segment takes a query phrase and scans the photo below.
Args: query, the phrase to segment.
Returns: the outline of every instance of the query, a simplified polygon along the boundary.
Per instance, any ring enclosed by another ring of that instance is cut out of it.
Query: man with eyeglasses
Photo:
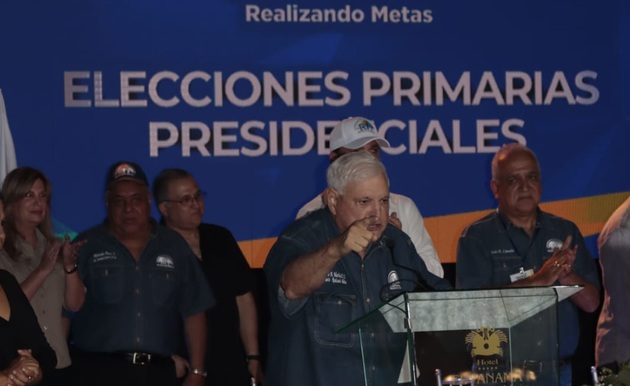
[[[175,365],[171,357],[180,345],[178,330],[184,325],[191,371],[182,384],[187,386],[204,385],[205,370],[206,330],[205,311],[214,305],[215,299],[205,280],[193,252],[179,234],[156,223],[150,216],[151,195],[146,177],[140,166],[132,162],[118,162],[111,167],[107,176],[105,196],[108,216],[106,222],[81,234],[78,238],[88,240],[80,251],[77,268],[86,290],[85,303],[72,322],[72,336],[76,351],[74,385],[147,385],[172,386],[178,384]]]
[[[254,279],[251,270],[232,233],[226,228],[218,225],[203,223],[206,193],[200,190],[196,180],[189,172],[181,169],[165,169],[153,181],[153,193],[164,224],[184,237],[199,260],[207,280],[217,299],[217,305],[206,312],[208,330],[207,341],[206,369],[209,375],[206,379],[206,385],[236,386],[249,386],[252,377],[259,385],[263,380],[258,341],[258,320],[255,300],[253,295]]]

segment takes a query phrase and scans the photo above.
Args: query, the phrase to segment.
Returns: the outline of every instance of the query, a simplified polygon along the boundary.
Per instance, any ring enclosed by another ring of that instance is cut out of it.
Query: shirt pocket
[[[326,345],[333,345],[343,347],[353,347],[355,336],[350,330],[336,333],[336,331],[352,322],[357,316],[357,296],[346,294],[314,293],[315,315],[314,337],[317,342]]]
[[[510,274],[518,273],[523,264],[521,257],[517,255],[512,255],[510,256],[498,256],[494,258],[494,284],[507,284],[511,283]]]
[[[103,265],[98,265],[91,268],[91,272],[93,287],[92,289],[93,295],[97,302],[105,304],[116,304],[121,302],[123,293],[123,272],[122,267],[118,265],[105,264]]]
[[[176,296],[176,281],[177,283],[175,272],[171,269],[165,269],[155,268],[150,271],[149,276],[153,301],[157,306],[165,306],[174,304]]]

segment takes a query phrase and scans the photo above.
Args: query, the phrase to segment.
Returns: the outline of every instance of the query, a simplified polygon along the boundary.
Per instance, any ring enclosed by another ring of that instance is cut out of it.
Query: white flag
[[[8,122],[6,110],[1,90],[0,91],[0,185],[8,173],[12,170],[17,167],[17,163],[14,145]]]

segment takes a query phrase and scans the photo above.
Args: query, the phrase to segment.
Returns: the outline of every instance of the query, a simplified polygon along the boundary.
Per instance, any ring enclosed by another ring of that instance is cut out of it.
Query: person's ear
[[[168,216],[168,212],[166,207],[167,203],[166,202],[162,202],[158,205],[158,209],[161,215],[165,218],[169,217]]]
[[[336,189],[332,188],[326,188],[324,192],[323,193],[323,199],[325,204],[334,216],[336,213],[336,207],[339,201],[340,195]]]
[[[490,186],[492,191],[495,198],[496,199],[498,200],[499,198],[499,187],[497,182],[493,179],[492,181],[491,179]]]

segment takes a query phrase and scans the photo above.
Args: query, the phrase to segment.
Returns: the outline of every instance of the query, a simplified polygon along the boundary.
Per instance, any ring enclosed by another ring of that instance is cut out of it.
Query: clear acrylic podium
[[[472,384],[481,385],[555,385],[559,384],[557,303],[581,290],[581,286],[546,287],[404,293],[356,320],[341,330],[349,330],[358,335],[363,363],[364,386],[411,385],[417,386]],[[436,377],[436,369],[440,370],[441,375]]]

